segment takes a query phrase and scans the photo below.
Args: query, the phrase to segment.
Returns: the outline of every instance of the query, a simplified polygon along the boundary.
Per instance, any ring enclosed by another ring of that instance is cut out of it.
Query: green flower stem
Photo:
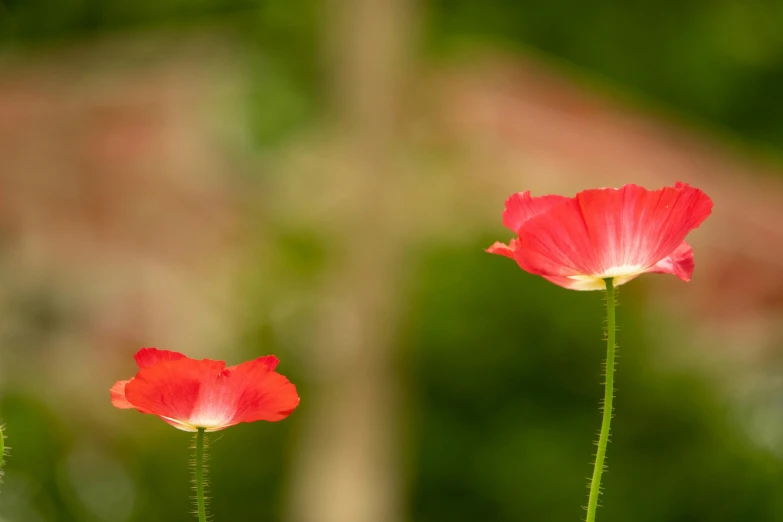
[[[3,431],[3,427],[4,426],[0,425],[0,469],[1,469],[4,462],[5,452],[6,448],[5,447],[5,436]],[[2,474],[2,472],[0,472],[0,477]]]
[[[204,486],[204,454],[205,432],[204,428],[199,428],[196,436],[195,459],[195,477],[197,496],[197,512],[199,522],[207,522],[205,503]]]
[[[607,445],[610,433],[610,426],[613,409],[612,405],[614,393],[615,339],[615,295],[612,277],[604,280],[606,285],[607,319],[607,352],[605,376],[605,392],[603,406],[603,417],[592,479],[590,484],[589,501],[588,501],[586,522],[594,522],[600,493],[601,478],[603,471]]]

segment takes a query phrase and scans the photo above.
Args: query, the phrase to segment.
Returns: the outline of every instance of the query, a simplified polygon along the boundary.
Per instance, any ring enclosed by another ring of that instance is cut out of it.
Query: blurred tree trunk
[[[334,157],[339,159],[323,171],[337,188],[339,216],[331,216],[335,256],[325,277],[320,324],[314,337],[309,372],[313,384],[303,402],[306,415],[292,481],[293,490],[288,513],[288,522],[395,522],[402,521],[400,424],[395,371],[394,335],[397,312],[395,293],[400,284],[401,243],[393,227],[394,212],[404,212],[404,205],[394,201],[397,121],[412,31],[409,0],[330,0],[325,30],[328,69],[331,75],[335,122]]]

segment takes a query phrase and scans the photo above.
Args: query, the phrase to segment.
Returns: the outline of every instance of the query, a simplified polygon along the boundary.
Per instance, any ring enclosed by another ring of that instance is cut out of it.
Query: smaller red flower
[[[115,407],[125,409],[134,408],[143,413],[156,415],[178,429],[194,432],[201,428],[208,432],[221,430],[242,422],[267,421],[279,421],[288,416],[300,403],[296,388],[282,375],[274,371],[279,361],[275,356],[267,356],[226,368],[226,362],[220,361],[191,359],[180,353],[152,348],[141,348],[134,356],[140,370],[134,378],[117,382],[111,389],[111,400]]]
[[[673,274],[685,281],[690,281],[694,266],[692,249],[684,240],[688,233],[699,226],[711,213],[713,203],[705,193],[679,181],[672,187],[650,191],[636,185],[626,185],[619,189],[594,189],[582,191],[572,198],[555,195],[532,197],[529,192],[515,193],[506,202],[502,223],[519,236],[507,245],[497,242],[486,251],[514,259],[522,269],[563,287],[576,290],[597,290],[605,288],[604,279],[611,278],[615,287],[645,273],[652,272]]]

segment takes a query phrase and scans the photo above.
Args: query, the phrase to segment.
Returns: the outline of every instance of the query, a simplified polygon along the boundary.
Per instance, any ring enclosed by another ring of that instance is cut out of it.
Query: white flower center
[[[606,287],[604,279],[609,278],[613,278],[613,286],[618,286],[627,282],[641,274],[644,273],[644,267],[640,265],[622,265],[605,270],[604,274],[596,275],[576,275],[567,277],[577,282],[572,289],[585,290],[600,290]]]
[[[612,267],[604,272],[603,274],[595,276],[602,279],[609,278],[622,277],[634,275],[637,275],[643,271],[643,265],[622,265],[620,266]]]

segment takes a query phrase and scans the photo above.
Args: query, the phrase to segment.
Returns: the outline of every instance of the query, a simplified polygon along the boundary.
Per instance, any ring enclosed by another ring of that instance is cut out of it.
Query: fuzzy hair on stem
[[[206,522],[212,518],[207,513],[209,500],[205,495],[209,485],[207,478],[208,464],[209,457],[207,453],[209,446],[208,438],[203,427],[199,429],[194,435],[191,447],[194,451],[193,455],[190,461],[190,466],[193,472],[191,482],[196,495],[191,497],[195,504],[195,509],[192,513],[197,516],[199,522]]]
[[[4,472],[2,468],[3,468],[6,459],[10,454],[10,449],[5,443],[6,436],[5,431],[6,425],[0,425],[0,485],[3,481]]]
[[[609,441],[611,420],[613,416],[614,378],[616,343],[616,321],[615,317],[616,303],[616,294],[613,278],[606,278],[605,282],[606,288],[606,326],[607,356],[604,368],[605,387],[603,400],[600,407],[602,414],[602,421],[595,459],[593,474],[589,484],[589,496],[588,500],[586,522],[595,522],[596,512],[599,505],[599,498],[602,492],[601,487],[602,474],[606,469],[605,460],[607,445]]]

